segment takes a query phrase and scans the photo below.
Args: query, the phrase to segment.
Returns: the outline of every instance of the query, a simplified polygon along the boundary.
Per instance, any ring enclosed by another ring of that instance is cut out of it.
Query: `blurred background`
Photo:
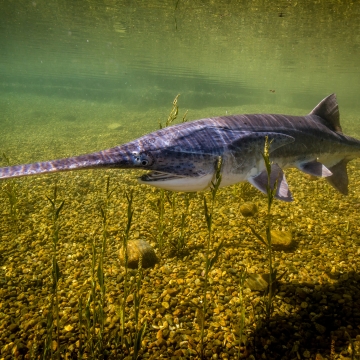
[[[357,124],[360,107],[360,2],[332,0],[323,1],[291,0],[282,1],[246,0],[153,0],[149,1],[133,0],[57,0],[1,0],[0,20],[0,124],[5,126],[9,140],[4,133],[0,136],[3,146],[14,140],[13,122],[23,126],[15,131],[17,135],[27,129],[31,135],[31,125],[52,123],[48,133],[65,121],[68,129],[76,124],[103,124],[108,131],[108,126],[115,123],[123,126],[123,132],[117,134],[117,143],[157,128],[159,118],[165,117],[176,94],[180,93],[179,103],[181,110],[189,109],[189,119],[240,112],[289,112],[301,115],[308,113],[321,99],[333,92],[337,93],[343,122],[347,131],[357,132]]]

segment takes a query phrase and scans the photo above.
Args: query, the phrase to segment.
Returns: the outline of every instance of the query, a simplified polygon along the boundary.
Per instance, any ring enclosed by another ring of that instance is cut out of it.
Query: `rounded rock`
[[[255,215],[257,213],[258,209],[257,210],[257,205],[251,202],[246,202],[240,206],[240,210],[241,214],[245,217],[251,217]]]
[[[128,268],[133,269],[137,269],[139,265],[139,258],[142,257],[142,268],[148,268],[153,267],[158,261],[157,257],[153,248],[144,240],[130,240],[127,245],[128,259]],[[123,246],[120,250],[120,262],[124,267],[124,251]]]

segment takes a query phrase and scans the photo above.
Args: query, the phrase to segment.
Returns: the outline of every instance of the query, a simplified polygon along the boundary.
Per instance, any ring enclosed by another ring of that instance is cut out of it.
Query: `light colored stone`
[[[292,233],[289,231],[271,230],[271,239],[272,247],[275,249],[281,250],[290,248],[293,246],[293,242]],[[261,234],[265,241],[267,241],[266,237],[266,233],[265,232]]]
[[[141,254],[142,257],[142,267],[145,268],[153,267],[158,261],[154,250],[145,240],[130,240],[127,245],[128,253],[128,268],[137,269],[139,265],[139,260]],[[120,250],[120,262],[124,267],[124,252],[122,247]]]
[[[253,291],[264,291],[267,289],[269,276],[268,274],[248,274],[248,276],[245,282],[245,285]]]

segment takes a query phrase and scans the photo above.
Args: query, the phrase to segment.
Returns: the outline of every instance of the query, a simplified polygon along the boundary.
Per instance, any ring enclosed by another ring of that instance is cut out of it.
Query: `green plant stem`
[[[170,234],[173,234],[174,230],[175,220],[175,213],[177,201],[177,193],[175,192],[171,192],[171,196],[170,197],[169,192],[167,192],[166,195],[166,197],[170,205],[171,209],[171,213],[170,230]]]
[[[79,318],[79,344],[78,355],[78,359],[81,360],[83,359],[83,335],[82,331],[83,323],[83,310],[82,305],[83,307],[83,302],[82,293],[79,298],[78,305],[79,310],[78,314]]]
[[[100,296],[98,302],[94,301],[94,304],[98,304],[97,317],[99,324],[98,344],[97,349],[97,354],[99,359],[104,359],[104,338],[105,334],[104,330],[105,322],[105,300],[106,290],[105,277],[104,266],[105,260],[106,250],[108,239],[108,210],[111,196],[114,190],[110,190],[110,177],[107,177],[106,182],[105,200],[104,201],[103,206],[100,207],[101,216],[102,220],[102,236],[101,247],[97,270],[97,279],[100,289]]]
[[[139,260],[138,267],[138,271],[135,280],[134,304],[135,329],[135,334],[132,338],[132,344],[133,350],[132,359],[137,360],[139,352],[141,349],[143,336],[145,332],[146,328],[146,321],[141,326],[139,319],[140,307],[142,300],[141,290],[143,274],[142,263],[142,255],[140,255]]]
[[[127,221],[126,226],[124,232],[122,236],[122,243],[124,254],[124,269],[125,267],[124,282],[123,297],[121,302],[120,317],[121,326],[120,330],[121,336],[121,343],[124,348],[125,342],[125,313],[126,301],[128,294],[128,243],[132,221],[134,211],[132,207],[133,201],[133,193],[132,191],[129,193],[125,193],[128,205],[127,210]]]
[[[55,299],[55,304],[56,322],[56,329],[57,347],[57,358],[60,360],[60,329],[59,310],[59,299],[58,290],[56,287],[55,295],[56,301]],[[55,262],[56,260],[56,254],[55,256]]]
[[[201,341],[201,356],[203,359],[204,355],[204,334],[205,322],[205,318],[207,311],[207,296],[208,282],[209,266],[210,260],[209,262],[210,254],[210,248],[212,237],[212,224],[210,223],[208,230],[207,247],[205,255],[205,264],[204,287],[203,300],[201,328],[201,333],[200,337]],[[211,203],[210,212],[210,216],[212,220],[213,212],[213,200]],[[204,197],[204,202],[206,202],[205,198]]]
[[[163,189],[160,189],[160,195],[158,201],[158,212],[159,210],[158,219],[158,246],[160,250],[163,250],[164,242],[164,236],[165,226],[164,222],[165,208],[165,193]]]
[[[271,141],[269,141],[266,135],[265,141],[263,157],[267,173],[267,200],[268,204],[267,209],[267,221],[266,232],[267,246],[269,269],[269,287],[267,296],[266,313],[266,320],[269,320],[272,312],[273,290],[273,286],[275,281],[276,273],[274,272],[272,260],[273,257],[272,250],[271,227],[272,219],[271,209],[277,187],[277,180],[272,188],[271,181],[271,164],[270,160],[269,149]]]
[[[245,266],[243,266],[242,265],[243,269],[240,273],[239,288],[239,301],[240,311],[239,332],[239,342],[238,355],[238,359],[242,358],[241,357],[241,352],[240,352],[243,334],[243,332],[245,324],[245,313],[244,298],[243,293],[244,285],[247,275],[247,270]]]
[[[55,185],[52,199],[48,197],[47,198],[51,204],[52,212],[52,222],[53,220],[52,229],[53,227],[52,234],[53,251],[52,264],[52,273],[53,283],[52,290],[51,311],[55,310],[56,324],[56,329],[57,349],[56,353],[57,359],[60,359],[60,332],[59,309],[58,285],[61,275],[57,260],[57,247],[59,240],[59,232],[60,228],[59,221],[59,216],[64,204],[64,200],[57,208],[56,204],[57,200],[57,185]],[[51,359],[53,356],[53,348],[51,339],[51,335],[49,338],[50,343],[46,346],[50,345],[51,349]],[[47,330],[53,332],[53,327],[51,324],[51,329]]]
[[[92,301],[92,307],[93,317],[91,330],[90,341],[90,351],[94,359],[95,357],[95,348],[94,343],[96,331],[97,316],[96,307],[97,300],[96,289],[96,279],[95,275],[96,261],[96,240],[94,235],[92,245],[92,270],[91,279],[92,277],[91,286],[91,290],[90,301]]]
[[[18,192],[16,180],[10,179],[5,185],[4,189],[9,201],[10,207],[10,215],[13,228],[14,227],[16,235],[19,231],[18,210]],[[7,165],[8,166],[10,166],[10,161],[8,157],[7,157],[5,153],[3,153],[3,158],[4,158]]]
[[[207,226],[208,233],[206,249],[205,256],[205,269],[204,280],[203,301],[201,321],[200,348],[201,354],[201,358],[204,358],[204,342],[205,322],[205,318],[207,311],[207,301],[208,279],[209,272],[219,256],[219,252],[223,245],[222,242],[217,248],[214,255],[211,258],[210,254],[212,242],[213,235],[212,224],[214,207],[216,195],[221,183],[221,177],[222,159],[220,156],[217,160],[215,167],[215,174],[214,179],[211,183],[211,198],[210,209],[208,208],[207,201],[204,195],[204,210],[205,218]]]

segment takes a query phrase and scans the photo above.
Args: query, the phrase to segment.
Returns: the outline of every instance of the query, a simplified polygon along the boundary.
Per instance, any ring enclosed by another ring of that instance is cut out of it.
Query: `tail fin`
[[[348,193],[348,178],[346,166],[347,166],[348,160],[343,159],[335,165],[329,169],[332,173],[333,174],[325,179],[337,190],[341,193],[345,195],[349,194]]]

